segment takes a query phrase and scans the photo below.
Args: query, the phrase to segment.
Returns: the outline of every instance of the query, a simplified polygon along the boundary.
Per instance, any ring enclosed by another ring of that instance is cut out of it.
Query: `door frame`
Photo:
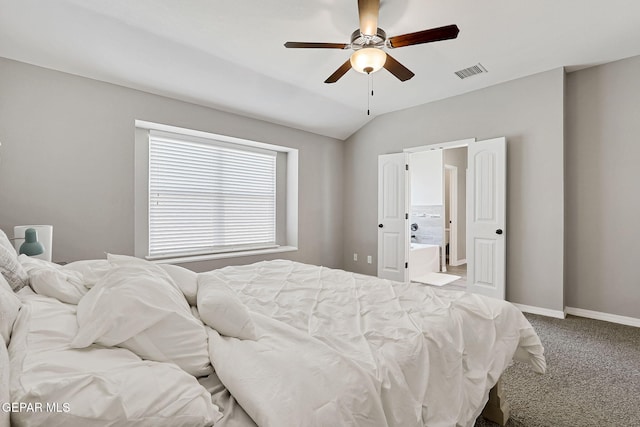
[[[413,147],[403,149],[403,152],[409,153],[413,153],[432,150],[445,149],[456,148],[461,147],[465,147],[472,143],[476,142],[476,138],[469,138],[465,139],[441,143],[424,145]]]
[[[449,185],[449,191],[446,196],[448,201],[448,212],[444,214],[446,218],[448,213],[450,223],[448,224],[449,232],[449,265],[454,266],[461,265],[458,263],[457,248],[457,242],[458,206],[458,167],[453,165],[444,164],[445,181],[448,177]],[[445,222],[445,236],[447,225],[445,220]],[[446,264],[446,249],[445,251],[445,266]],[[445,202],[445,209],[447,207]]]
[[[411,154],[420,152],[436,150],[441,150],[462,147],[466,147],[475,142],[476,142],[476,138],[469,138],[467,139],[457,140],[448,142],[411,147],[403,149],[403,152]],[[442,245],[441,251],[441,260],[440,264],[442,272],[446,272],[446,252],[445,245]],[[443,215],[442,223],[443,225],[443,240],[444,240],[445,216],[447,215]],[[443,189],[443,207],[444,205],[444,188],[445,184],[443,179],[442,185]],[[411,185],[410,174],[408,177],[409,185]],[[443,162],[443,174],[446,166]],[[406,244],[410,246],[410,241]],[[456,210],[457,208],[457,199],[456,201]],[[457,181],[457,173],[456,175],[456,183]],[[450,253],[450,261],[451,259],[451,251]],[[461,266],[461,263],[456,264]],[[450,235],[450,242],[451,240],[451,233]]]
[[[476,138],[468,138],[470,139],[459,140],[436,144],[430,144],[402,149],[405,156],[408,154],[430,150],[440,150],[459,147],[467,147],[476,143]],[[471,178],[467,170],[466,176],[467,186],[467,203],[466,212],[467,234],[466,238],[467,242],[467,251],[469,251],[469,222],[470,218],[469,199],[471,193],[469,191],[469,183]],[[504,153],[499,155],[503,160],[503,167],[507,168],[506,147],[506,137],[483,140],[482,142],[490,142],[496,140],[502,140]],[[408,257],[411,240],[405,239],[405,260],[408,261]],[[501,258],[503,263],[497,267],[506,273],[506,253]],[[475,263],[474,256],[467,255],[466,263]],[[410,177],[408,173],[405,179],[407,179],[405,191],[411,186]],[[506,173],[503,178],[505,187],[503,190],[505,199],[506,199]],[[503,277],[502,292],[505,291],[505,287],[506,274]],[[504,210],[504,216],[503,220],[506,221],[507,207],[505,203]],[[409,231],[408,227],[409,221],[406,221],[406,234],[409,235]],[[407,202],[405,206],[406,210],[409,210],[410,206]],[[467,290],[473,291],[467,282]],[[501,230],[497,230],[495,234],[502,234]],[[380,250],[380,240],[378,240],[378,250]],[[505,293],[503,292],[502,299],[505,299]],[[408,280],[407,274],[404,281]],[[444,218],[443,220],[443,228],[444,226]],[[377,186],[380,188],[380,184]],[[408,213],[405,215],[408,217]],[[444,186],[444,181],[442,185]],[[443,169],[444,172],[444,164]],[[444,197],[443,202],[444,205]]]

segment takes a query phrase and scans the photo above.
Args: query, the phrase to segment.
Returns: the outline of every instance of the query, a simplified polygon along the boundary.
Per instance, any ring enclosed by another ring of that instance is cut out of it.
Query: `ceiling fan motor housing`
[[[351,36],[351,45],[352,49],[356,50],[361,49],[367,47],[384,47],[387,37],[386,32],[380,28],[377,28],[377,33],[373,36],[366,36],[361,33],[359,29],[354,31]]]

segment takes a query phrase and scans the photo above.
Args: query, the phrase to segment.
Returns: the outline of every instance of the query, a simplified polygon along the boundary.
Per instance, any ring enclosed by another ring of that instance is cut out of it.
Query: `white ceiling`
[[[458,39],[395,49],[390,53],[417,75],[403,84],[384,69],[372,76],[376,95],[371,99],[371,116],[367,116],[367,77],[350,70],[339,82],[329,85],[322,82],[349,57],[349,50],[284,49],[285,41],[318,41],[348,43],[350,35],[358,26],[357,0],[19,0],[0,0],[0,56],[180,99],[329,136],[344,139],[377,115],[433,101],[559,67],[580,68],[640,54],[640,0],[381,0],[379,26],[392,36],[455,23],[460,29]],[[480,63],[490,72],[461,81],[453,72]]]

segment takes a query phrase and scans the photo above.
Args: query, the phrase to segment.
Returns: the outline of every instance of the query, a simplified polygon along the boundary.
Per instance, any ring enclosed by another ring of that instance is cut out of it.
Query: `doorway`
[[[453,286],[465,287],[467,275],[466,246],[466,226],[467,212],[466,193],[468,150],[467,146],[443,149],[445,190],[444,194],[445,212],[445,265],[449,274],[461,277],[450,284]]]
[[[506,214],[506,139],[502,137],[480,141],[473,139],[409,148],[400,153],[379,155],[378,192],[378,277],[404,281],[414,280],[411,276],[412,255],[411,250],[421,243],[419,237],[420,224],[416,218],[439,220],[441,224],[440,258],[434,274],[443,274],[444,269],[450,271],[466,264],[466,290],[501,299],[505,297],[506,244],[505,234]],[[409,171],[414,169],[411,160],[412,153],[430,152],[439,152],[441,163],[437,171],[440,179],[432,179],[441,190],[439,212],[432,206],[422,206],[422,211],[413,210],[410,192],[415,192],[416,183],[410,176]],[[445,168],[443,159],[446,152],[455,153],[454,149],[463,147],[467,150],[466,155],[459,149],[457,154],[468,162],[459,166],[449,161],[450,168]],[[448,252],[445,243],[445,213],[449,212],[449,225]],[[465,184],[466,197],[461,196],[461,183]],[[449,207],[445,210],[445,193],[449,198]],[[449,187],[445,189],[447,175],[449,175]],[[464,229],[464,238],[460,237]]]
[[[409,279],[419,282],[444,287],[464,288],[466,284],[466,267],[465,250],[466,228],[466,188],[467,146],[455,147],[416,152],[409,155],[410,170],[409,177],[410,196],[409,201],[410,245],[409,258]]]

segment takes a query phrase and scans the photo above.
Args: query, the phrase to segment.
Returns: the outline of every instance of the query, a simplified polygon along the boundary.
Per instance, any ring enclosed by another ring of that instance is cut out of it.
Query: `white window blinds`
[[[208,142],[169,137],[163,134],[151,132],[149,148],[149,257],[154,258],[194,255],[271,247],[276,246],[276,152],[214,141]]]

